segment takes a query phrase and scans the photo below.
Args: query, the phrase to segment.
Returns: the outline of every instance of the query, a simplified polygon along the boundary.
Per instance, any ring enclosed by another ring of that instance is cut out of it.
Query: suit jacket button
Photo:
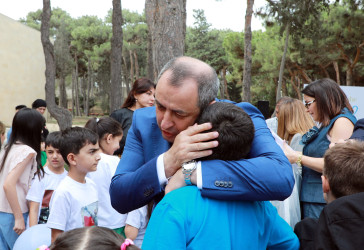
[[[214,183],[217,188],[218,186],[219,188],[220,182],[216,180],[215,183]]]
[[[229,180],[228,185],[229,188],[233,187],[233,185],[232,181],[230,181]]]
[[[225,180],[224,185],[225,188],[228,187],[228,182],[226,181]]]

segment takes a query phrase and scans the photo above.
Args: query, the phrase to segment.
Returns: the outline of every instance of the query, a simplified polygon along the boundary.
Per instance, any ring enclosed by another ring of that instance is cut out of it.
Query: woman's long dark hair
[[[40,151],[41,137],[41,133],[43,126],[45,122],[45,118],[35,109],[23,108],[16,113],[13,119],[12,126],[12,131],[8,142],[5,148],[4,158],[0,164],[0,173],[3,168],[8,155],[13,145],[19,142],[28,146],[35,150],[37,154],[36,158],[37,164],[37,173],[39,177],[42,172],[42,176],[45,173],[42,167],[40,158],[41,156]]]
[[[148,92],[150,89],[155,88],[155,85],[150,79],[146,78],[138,78],[133,84],[133,86],[126,99],[122,106],[122,108],[129,108],[133,106],[135,104],[136,100],[134,96],[134,95],[141,94]]]

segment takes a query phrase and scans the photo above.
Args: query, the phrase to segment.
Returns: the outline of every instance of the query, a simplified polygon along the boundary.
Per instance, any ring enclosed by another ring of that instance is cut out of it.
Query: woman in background
[[[115,110],[110,116],[116,120],[121,124],[123,131],[123,136],[120,142],[120,148],[113,154],[121,155],[123,151],[125,144],[128,131],[132,123],[133,112],[137,109],[146,107],[150,107],[154,105],[154,100],[155,84],[150,80],[146,78],[140,78],[134,81],[133,86],[120,110]]]
[[[288,142],[288,143],[293,150],[302,152],[303,144],[298,143],[302,140],[302,135],[309,131],[309,129],[313,127],[314,123],[310,115],[306,112],[304,104],[300,100],[291,98],[286,98],[280,105],[279,111],[277,111],[278,122],[278,126],[277,133],[279,137]]]
[[[340,140],[347,140],[352,134],[354,125],[356,121],[353,111],[348,99],[345,94],[337,83],[330,79],[326,78],[315,81],[306,86],[303,90],[305,106],[307,111],[319,125],[319,128],[315,126],[301,138],[304,145],[303,152],[285,150],[285,154],[291,163],[302,164],[302,182],[300,196],[302,211],[302,217],[318,218],[322,210],[326,203],[323,196],[321,176],[324,163],[323,157],[330,144],[338,142]]]

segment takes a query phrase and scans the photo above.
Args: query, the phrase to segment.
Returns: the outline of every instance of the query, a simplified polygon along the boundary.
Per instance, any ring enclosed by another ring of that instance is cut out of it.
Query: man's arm
[[[251,149],[248,158],[237,161],[227,161],[215,160],[202,162],[202,188],[201,192],[203,196],[225,200],[283,200],[288,197],[291,193],[295,182],[291,165],[280,148],[275,141],[266,124],[263,116],[258,109],[248,103],[239,103],[237,105],[250,115],[255,127],[255,134]]]
[[[148,154],[153,146],[153,144],[157,144],[154,134],[150,132],[152,128],[146,127],[153,125],[144,123],[146,122],[143,118],[145,111],[156,113],[152,108],[146,108],[146,110],[142,109],[137,110],[134,112],[133,121],[128,133],[126,145],[122,156],[110,186],[110,195],[112,207],[121,213],[127,213],[149,203],[154,197],[163,192],[159,181],[156,167],[156,163],[158,155],[168,149],[168,143],[164,141],[165,145],[163,147],[159,146],[154,150],[159,151],[154,154]],[[141,133],[141,129],[143,133],[151,133],[142,136],[149,141],[143,141]],[[155,129],[159,130],[158,126],[154,122]]]

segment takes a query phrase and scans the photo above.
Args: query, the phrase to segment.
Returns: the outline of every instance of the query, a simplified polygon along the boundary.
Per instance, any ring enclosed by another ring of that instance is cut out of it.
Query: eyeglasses
[[[304,104],[306,109],[308,109],[309,108],[311,104],[315,102],[315,100],[313,100]]]

